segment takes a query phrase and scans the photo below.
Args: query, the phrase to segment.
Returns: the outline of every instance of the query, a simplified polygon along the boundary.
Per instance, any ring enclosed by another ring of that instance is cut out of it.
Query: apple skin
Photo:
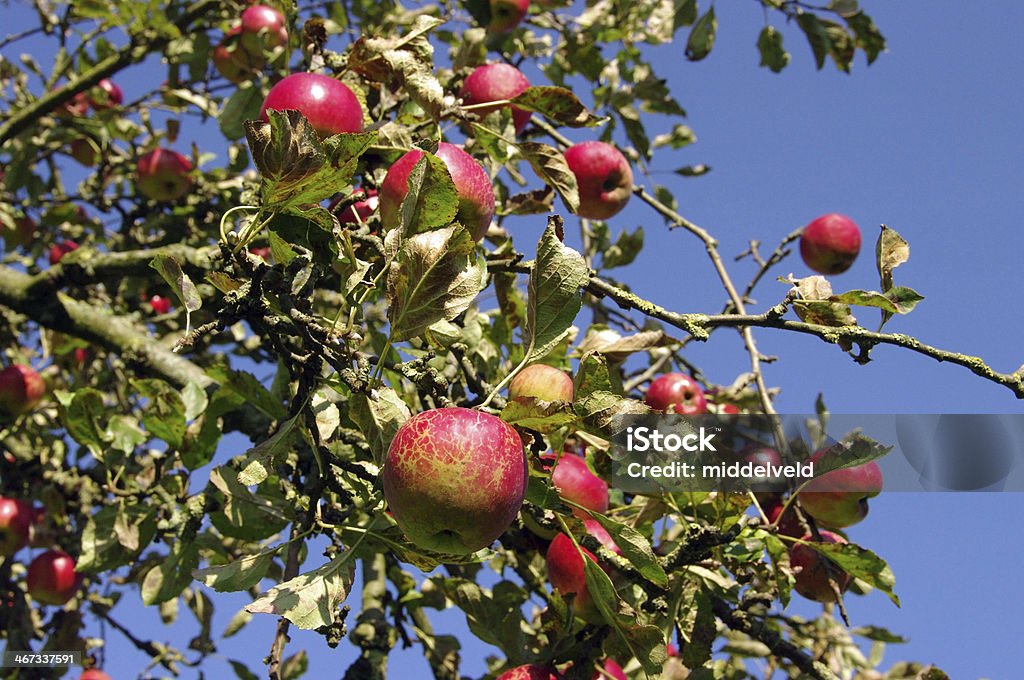
[[[533,364],[526,367],[513,378],[509,385],[509,398],[515,400],[533,398],[545,401],[557,401],[572,402],[574,390],[572,378],[565,372],[555,367],[543,364]]]
[[[252,53],[242,48],[240,42],[242,31],[241,26],[235,26],[227,32],[212,54],[212,61],[215,68],[224,78],[235,84],[240,84],[250,79],[261,69],[265,66],[266,60],[261,51]]]
[[[384,495],[397,523],[410,541],[424,548],[448,554],[469,554],[488,546],[502,534],[514,520],[522,504],[527,484],[527,464],[523,445],[518,433],[498,417],[462,407],[450,407],[424,411],[412,417],[398,429],[386,455],[382,474]]]
[[[539,665],[532,664],[515,667],[505,672],[498,676],[497,680],[560,680],[560,676],[549,669]]]
[[[277,9],[264,5],[252,5],[242,12],[240,20],[240,47],[251,55],[262,55],[264,49],[271,50],[286,44],[288,40],[288,33],[285,18]]]
[[[585,564],[582,557],[569,537],[563,533],[559,533],[550,543],[545,557],[549,580],[553,587],[564,597],[571,594],[575,595],[574,606],[579,614],[588,621],[597,621],[601,618],[586,587]],[[597,539],[608,549],[618,554],[620,550],[606,530],[596,520],[588,519],[583,521],[586,531]],[[595,555],[581,545],[580,550],[597,564],[599,564]]]
[[[163,148],[157,148],[142,155],[137,162],[136,175],[136,183],[138,191],[148,198],[160,202],[177,200],[187,194],[193,184],[190,175],[193,167],[191,161],[183,155],[175,151]]]
[[[37,556],[29,565],[26,582],[30,596],[37,602],[53,605],[63,605],[71,599],[79,587],[79,578],[75,571],[75,560],[68,554],[60,550],[49,550]]]
[[[100,670],[96,669],[88,669],[82,673],[78,680],[112,680],[111,676]]]
[[[603,665],[604,675],[600,672],[596,671],[590,680],[607,680],[608,676],[616,679],[614,680],[628,680],[628,678],[620,665],[612,659],[606,659]]]
[[[34,239],[37,227],[36,222],[30,217],[26,215],[15,219],[15,228],[11,229],[4,227],[0,230],[7,249],[12,249],[18,247],[26,247],[31,244]]]
[[[873,460],[864,464],[849,468],[831,471],[813,479],[800,490],[798,498],[801,508],[819,523],[830,528],[843,528],[851,526],[863,520],[868,514],[868,499],[876,496],[882,491],[884,479],[881,470]],[[829,449],[824,449],[811,456],[810,460],[817,463]]]
[[[89,95],[88,102],[93,109],[98,111],[113,108],[122,104],[124,99],[122,89],[107,77],[99,81],[93,93]]]
[[[378,208],[379,202],[378,192],[373,188],[365,190],[366,198],[357,201],[343,210],[335,213],[338,219],[341,224],[358,224],[365,223]]]
[[[30,531],[35,519],[35,513],[30,504],[18,499],[0,497],[0,555],[9,557],[28,544],[30,536]]]
[[[441,142],[435,155],[445,163],[455,186],[459,199],[459,206],[456,219],[467,227],[478,242],[485,236],[495,212],[495,202],[492,183],[483,167],[470,155],[460,148],[445,142]],[[415,165],[426,152],[414,148],[402,156],[392,165],[380,187],[379,197],[382,222],[386,230],[394,229],[401,224],[401,203],[408,192],[408,178]]]
[[[769,522],[776,524],[776,529],[778,534],[795,538],[803,536],[806,532],[791,506],[783,516],[784,503],[780,497],[777,501],[766,505],[762,508]]]
[[[48,258],[51,266],[58,264],[61,259],[68,253],[78,249],[79,245],[74,240],[67,240],[55,244],[51,246],[48,252]]]
[[[579,189],[580,204],[577,213],[580,217],[601,220],[610,218],[620,212],[628,202],[632,194],[633,184],[633,174],[629,163],[620,151],[608,143],[597,141],[588,141],[568,147],[564,155],[569,168],[576,177]]]
[[[530,82],[519,69],[509,64],[499,63],[480,66],[467,77],[462,87],[460,95],[466,105],[475,105],[491,102],[511,99],[530,87]],[[531,112],[513,106],[511,112],[513,123],[517,134],[523,130],[531,117]],[[484,116],[507,105],[500,104],[490,107],[485,107],[473,110],[477,115]]]
[[[660,376],[652,381],[645,396],[645,403],[653,409],[664,412],[670,409],[677,414],[688,415],[704,414],[707,410],[707,403],[702,389],[698,383],[691,377],[682,373],[668,373]]]
[[[846,590],[852,581],[851,577],[812,548],[801,544],[795,544],[789,550],[791,566],[800,570],[795,576],[794,589],[805,598],[822,603],[831,603],[837,601],[828,581],[830,572],[841,592]],[[848,542],[841,536],[832,532],[823,530],[819,532],[824,543],[837,544],[844,544]],[[814,541],[812,535],[805,535],[802,540]]]
[[[592,472],[583,458],[564,452],[555,465],[552,474],[552,484],[557,488],[559,495],[595,512],[606,513],[609,505],[609,487],[603,480]],[[584,520],[589,520],[590,516],[583,511],[573,508],[573,514]],[[554,462],[556,458],[554,453],[543,454],[542,459]]]
[[[69,146],[68,153],[72,158],[85,167],[94,167],[97,163],[99,159],[99,153],[95,145],[95,142],[85,137],[80,137],[70,142]]]
[[[154,295],[149,299],[149,303],[155,313],[159,315],[167,314],[171,308],[171,303],[170,299],[159,295]]]
[[[363,109],[355,94],[344,84],[329,76],[311,73],[293,73],[275,84],[268,93],[260,112],[260,119],[267,121],[267,110],[298,110],[322,138],[342,133],[357,133],[363,130]]]
[[[21,364],[14,364],[0,371],[0,414],[6,414],[12,416],[23,414],[33,409],[42,399],[46,392],[46,386],[41,376],[29,366]]]
[[[489,33],[508,33],[515,29],[527,15],[531,0],[489,0],[491,20],[486,28]]]
[[[861,233],[855,222],[849,217],[836,213],[830,213],[817,218],[804,227],[800,240],[800,253],[805,264],[819,274],[832,275],[843,273],[850,268],[858,256],[861,245]]]

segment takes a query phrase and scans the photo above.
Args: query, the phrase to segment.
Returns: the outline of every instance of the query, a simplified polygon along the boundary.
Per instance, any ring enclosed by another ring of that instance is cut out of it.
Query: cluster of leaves
[[[347,635],[360,652],[345,678],[383,678],[387,654],[399,641],[419,643],[437,678],[458,678],[460,642],[433,632],[427,612],[458,606],[475,635],[502,652],[490,665],[572,662],[571,676],[590,677],[594,661],[608,655],[631,663],[636,677],[743,678],[755,658],[791,675],[875,668],[882,644],[900,640],[881,628],[846,629],[827,612],[812,622],[773,613],[771,602],[788,603],[793,580],[783,540],[749,517],[749,498],[740,494],[625,495],[614,491],[608,515],[594,515],[621,547],[621,557],[581,537],[611,574],[585,563],[601,622],[584,625],[546,584],[542,539],[517,522],[492,550],[458,560],[411,545],[385,513],[378,472],[393,433],[413,412],[445,405],[492,406],[530,442],[531,477],[524,515],[580,529],[534,454],[585,444],[592,467],[607,474],[609,462],[601,444],[615,415],[647,411],[635,392],[645,371],[684,363],[682,343],[650,318],[641,327],[587,290],[596,274],[629,265],[644,245],[642,229],[616,231],[610,223],[586,224],[583,253],[564,245],[562,217],[551,216],[537,245],[514,244],[505,221],[553,212],[556,196],[574,213],[579,190],[560,150],[559,127],[598,127],[604,140],[622,131],[634,160],[643,164],[659,147],[682,148],[696,138],[681,121],[664,134],[648,137],[646,114],[686,115],[640,47],[684,40],[687,59],[703,59],[712,48],[718,19],[695,1],[591,2],[579,17],[570,8],[534,11],[529,27],[496,37],[435,5],[409,10],[389,2],[325,3],[313,17],[285,8],[302,52],[297,68],[329,68],[354,89],[374,124],[367,132],[320,139],[297,112],[271,113],[268,122],[256,121],[265,90],[289,65],[275,62],[262,79],[227,90],[209,72],[210,34],[234,22],[238,8],[202,0],[189,8],[117,0],[67,3],[65,14],[41,17],[55,37],[56,64],[0,62],[11,119],[27,131],[3,138],[5,225],[26,213],[38,215],[46,240],[4,256],[0,334],[11,358],[48,357],[53,398],[38,410],[3,426],[3,493],[37,499],[45,504],[55,542],[76,555],[86,581],[74,605],[61,615],[40,616],[16,584],[2,622],[9,646],[94,650],[80,634],[87,612],[122,630],[116,606],[132,587],[170,623],[184,602],[201,628],[187,651],[130,638],[170,672],[202,663],[217,650],[209,592],[247,591],[253,599],[219,636],[232,637],[257,613],[271,613],[336,645]],[[456,220],[457,196],[444,164],[429,154],[412,171],[399,227],[384,233],[378,219],[343,226],[336,216],[366,189],[379,186],[390,163],[415,144],[434,149],[442,122],[462,125],[468,150],[486,163],[495,181],[499,219],[482,248]],[[526,139],[516,139],[507,109],[481,118],[460,108],[451,92],[491,52],[545,61],[550,85],[530,88],[513,102],[537,115]],[[195,188],[170,205],[146,201],[132,189],[133,160],[145,149],[176,141],[182,127],[215,119],[227,143],[226,164],[194,147]],[[16,116],[46,103],[32,77],[50,92],[104,76],[141,58],[159,51],[168,65],[168,81],[124,108],[65,117],[57,100],[31,123]],[[829,55],[846,71],[858,47],[873,61],[885,43],[869,18],[851,1],[816,10],[798,2],[763,2],[806,32],[819,68]],[[503,403],[494,388],[522,363],[543,362],[566,368],[578,363],[574,403]],[[883,249],[882,292],[833,296],[801,284],[800,310],[862,303],[900,314],[917,302],[912,291],[891,286],[900,246],[892,235]],[[881,559],[855,544],[821,548],[861,585],[892,595],[892,575]],[[95,167],[71,190],[65,155],[83,137],[100,152]],[[284,657],[286,626],[269,654],[273,677],[300,678],[306,669],[305,651]],[[777,71],[789,61],[778,31],[768,25],[757,42],[764,64]],[[74,239],[83,246],[49,270],[37,264],[48,239]],[[153,318],[144,299],[169,287],[186,313]],[[756,409],[750,380],[742,377],[721,398]],[[255,445],[241,454],[222,445],[225,432],[245,433]],[[584,304],[622,332],[597,324],[579,333]],[[347,607],[357,567],[364,584],[354,622]],[[673,209],[671,192],[657,188],[663,217]],[[239,678],[257,677],[245,662],[231,662]],[[665,644],[675,636],[681,656],[667,659]],[[0,577],[14,585],[16,571],[5,561]],[[481,304],[492,285],[497,308]],[[107,215],[102,224],[76,205]],[[589,91],[589,109],[573,92]],[[861,640],[877,646],[865,657]]]

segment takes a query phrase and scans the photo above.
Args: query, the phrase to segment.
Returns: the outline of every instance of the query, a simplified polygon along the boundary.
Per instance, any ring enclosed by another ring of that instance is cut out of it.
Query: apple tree
[[[316,647],[354,646],[346,680],[383,678],[396,645],[420,648],[436,678],[459,678],[464,640],[433,630],[432,613],[454,607],[489,650],[490,677],[753,678],[755,665],[795,678],[946,677],[932,666],[898,663],[885,677],[863,647],[898,639],[881,627],[848,628],[842,599],[877,589],[895,600],[893,576],[881,557],[837,532],[864,518],[883,447],[867,443],[828,475],[856,476],[872,488],[839,494],[822,488],[787,495],[744,492],[626,493],[614,487],[608,441],[617,416],[653,412],[774,415],[772,391],[753,331],[812,334],[865,363],[882,343],[966,367],[1024,397],[1021,375],[999,373],[975,358],[857,324],[850,309],[881,309],[883,321],[912,310],[920,296],[894,282],[893,272],[910,254],[895,230],[883,230],[877,248],[882,290],[835,293],[827,278],[797,279],[771,306],[754,310],[752,288],[787,257],[802,231],[791,233],[770,254],[757,255],[758,273],[749,283],[734,280],[712,232],[686,219],[668,186],[653,185],[645,171],[659,152],[682,148],[695,139],[681,104],[648,58],[646,47],[672,43],[681,59],[699,62],[713,49],[718,22],[713,4],[695,0],[467,0],[465,3],[36,2],[35,25],[7,25],[0,62],[0,621],[8,650],[81,650],[89,666],[103,666],[105,648],[130,643],[164,676],[212,665],[224,641],[257,617],[274,617],[276,631],[257,658],[232,659],[236,677],[301,678]],[[761,64],[773,72],[791,60],[784,38],[806,41],[818,68],[849,69],[884,52],[884,37],[858,2],[759,1],[766,27],[755,38]],[[615,222],[627,203],[647,211],[648,229],[680,229],[706,250],[727,302],[719,309],[666,309],[628,290],[629,267],[644,245],[644,233]],[[849,266],[860,249],[860,230],[844,216],[822,216],[799,246],[809,267],[833,275]],[[686,354],[691,344],[738,332],[751,365],[733,384],[711,386]],[[159,645],[120,616],[128,599],[157,609],[167,624],[191,610],[199,624],[188,649]],[[220,631],[209,626],[225,592],[240,593],[250,602]],[[781,614],[794,593],[823,604],[811,622]],[[8,669],[13,677],[60,677],[66,669]],[[85,624],[103,622],[107,641],[85,636]],[[706,172],[699,164],[679,169],[680,176]],[[42,47],[11,57],[26,40]],[[774,449],[745,453],[773,461]],[[518,225],[539,225],[525,240]]]

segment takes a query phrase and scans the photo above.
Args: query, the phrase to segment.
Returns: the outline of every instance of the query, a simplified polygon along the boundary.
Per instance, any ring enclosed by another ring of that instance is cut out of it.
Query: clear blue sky
[[[683,63],[681,43],[653,49],[654,63],[687,110],[700,142],[673,156],[660,155],[652,180],[674,188],[683,214],[713,232],[727,257],[743,251],[749,239],[760,238],[770,248],[785,234],[822,213],[836,211],[851,215],[865,232],[865,252],[850,272],[834,279],[837,289],[878,287],[870,252],[880,222],[899,230],[911,242],[912,260],[896,272],[897,280],[927,296],[911,316],[893,320],[887,329],[912,334],[932,344],[981,356],[1000,371],[1024,364],[1020,263],[1024,242],[1019,217],[1024,211],[1024,120],[1021,94],[1023,5],[1008,2],[984,4],[864,1],[888,39],[890,51],[867,69],[861,54],[850,77],[829,66],[817,73],[805,40],[791,27],[784,28],[793,63],[779,76],[759,67],[754,43],[763,15],[753,2],[717,3],[720,31],[712,56],[698,64]],[[853,624],[879,624],[912,639],[908,645],[890,647],[883,667],[900,658],[936,663],[955,678],[1020,678],[1020,613],[1013,607],[1024,553],[1015,523],[1024,509],[1024,494],[886,494],[873,500],[869,519],[849,531],[853,539],[890,560],[904,608],[898,611],[880,594],[847,598]],[[1022,412],[1022,405],[1009,392],[959,369],[893,348],[876,348],[872,364],[858,367],[835,347],[809,337],[762,330],[756,334],[762,351],[781,358],[765,370],[769,384],[781,387],[780,409],[790,412],[807,411],[821,389],[832,411],[854,413],[921,412]],[[616,228],[644,224],[648,246],[633,266],[619,274],[640,294],[678,312],[716,312],[725,300],[701,245],[683,232],[669,233],[659,219],[635,200],[613,223]],[[728,382],[749,366],[735,333],[721,330],[707,346],[694,346],[689,355],[713,381]],[[293,630],[291,651],[305,646],[311,653],[310,677],[337,677],[353,656],[348,641],[329,651],[317,636]],[[484,670],[483,658],[497,650],[469,639],[457,609],[434,616],[438,632],[449,630],[463,638],[463,672],[479,676]],[[268,650],[273,622],[269,617],[223,647],[224,655],[255,663]],[[156,639],[187,640],[193,625],[186,612],[170,631],[149,623],[157,614],[126,607],[132,628]],[[146,660],[111,631],[107,666],[115,678],[135,677]],[[130,100],[165,76],[152,65],[136,67],[118,78]],[[393,656],[394,677],[420,677],[426,670],[416,649]],[[767,278],[755,294],[761,309],[783,296],[786,287]],[[542,218],[512,224],[523,248],[542,231]],[[221,629],[243,600],[218,597],[214,629]],[[687,163],[708,163],[713,172],[696,180],[676,177],[670,171]],[[20,3],[8,17],[10,30],[26,26],[31,17]],[[730,266],[736,280],[745,281],[753,267],[747,262]],[[777,272],[808,273],[796,257]],[[207,677],[228,677],[228,667],[211,666]]]

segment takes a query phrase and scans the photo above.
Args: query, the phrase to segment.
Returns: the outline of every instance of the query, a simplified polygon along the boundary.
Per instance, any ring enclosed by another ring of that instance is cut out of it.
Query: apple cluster
[[[26,577],[26,586],[29,596],[37,603],[51,605],[62,605],[71,600],[80,585],[80,577],[75,571],[75,559],[61,549],[48,549],[33,558],[29,564]],[[23,500],[0,496],[0,555],[11,558],[28,545],[39,547],[45,544],[40,532],[45,516],[42,510]]]

